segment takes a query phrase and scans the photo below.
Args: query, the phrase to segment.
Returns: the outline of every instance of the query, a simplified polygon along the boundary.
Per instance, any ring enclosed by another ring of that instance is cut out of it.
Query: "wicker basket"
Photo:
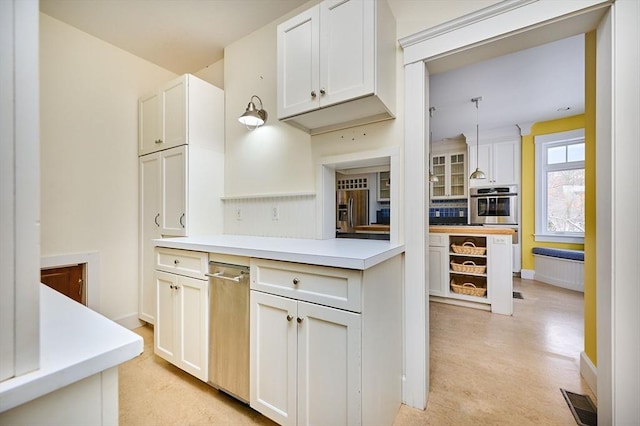
[[[452,244],[451,246],[453,251],[457,254],[478,255],[484,255],[486,251],[486,247],[476,247],[474,243],[470,241],[466,241],[461,245]]]
[[[451,288],[454,293],[479,297],[485,297],[487,289],[483,287],[478,287],[472,283],[457,284],[452,280],[450,284]]]
[[[476,265],[472,260],[467,260],[461,264],[451,261],[451,266],[454,272],[470,273],[479,274],[484,274],[486,270],[486,265]]]

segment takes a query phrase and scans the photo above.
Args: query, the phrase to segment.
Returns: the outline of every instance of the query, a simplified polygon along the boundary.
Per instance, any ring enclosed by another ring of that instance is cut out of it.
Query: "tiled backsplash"
[[[429,218],[440,217],[468,217],[467,199],[461,199],[459,200],[432,200],[430,204],[429,213]]]

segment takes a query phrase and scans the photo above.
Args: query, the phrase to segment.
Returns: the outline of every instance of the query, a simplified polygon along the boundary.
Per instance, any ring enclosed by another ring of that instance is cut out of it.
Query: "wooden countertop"
[[[476,226],[457,226],[437,225],[429,226],[429,232],[432,233],[463,234],[487,234],[496,235],[494,234],[512,235],[516,232],[511,228],[507,228]]]
[[[354,228],[356,232],[376,232],[389,233],[390,231],[390,225],[371,224],[373,225],[367,225],[355,226]]]

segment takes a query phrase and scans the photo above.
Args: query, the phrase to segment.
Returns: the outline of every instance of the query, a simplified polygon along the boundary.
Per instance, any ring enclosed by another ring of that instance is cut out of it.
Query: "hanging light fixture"
[[[253,95],[250,100],[247,107],[245,112],[238,118],[238,121],[246,126],[250,130],[254,130],[262,125],[266,122],[267,118],[267,112],[263,108],[261,99],[257,96]],[[254,98],[258,100],[261,108],[257,109],[253,101]]]
[[[432,172],[431,165],[432,160],[431,159],[432,144],[432,140],[431,121],[433,116],[433,112],[437,109],[434,107],[430,107],[429,110],[429,114],[430,118],[429,123],[429,182],[438,182],[439,178]]]
[[[476,151],[476,170],[470,175],[469,179],[486,179],[485,173],[479,169],[478,165],[479,149],[479,113],[478,102],[483,100],[483,97],[476,97],[471,99],[471,102],[475,103],[476,109],[476,146],[477,144]]]

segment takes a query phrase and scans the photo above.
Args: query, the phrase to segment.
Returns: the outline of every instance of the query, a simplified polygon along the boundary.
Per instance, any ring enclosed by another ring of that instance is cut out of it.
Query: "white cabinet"
[[[452,152],[432,155],[431,162],[432,160],[431,171],[438,177],[438,181],[431,184],[431,199],[459,199],[466,198],[467,194],[467,181],[468,181],[466,160],[467,156],[465,152]]]
[[[446,273],[448,268],[448,236],[445,234],[429,234],[429,285],[430,295],[439,296],[445,296],[448,283],[448,274]]]
[[[378,179],[377,180],[377,201],[390,201],[390,190],[391,186],[390,181],[390,174],[389,170],[384,172],[378,172],[377,175]]]
[[[182,133],[188,143],[168,149],[162,144],[163,149],[139,157],[139,318],[153,325],[156,306],[156,285],[154,277],[154,251],[153,238],[221,233],[223,218],[222,202],[224,171],[224,91],[187,74],[165,87],[170,92],[169,87],[186,89],[188,115],[185,119],[186,127]],[[141,139],[146,132],[143,128],[149,124],[143,116],[146,112],[141,108],[140,127]],[[183,116],[184,112],[175,111],[176,115]],[[165,115],[174,109],[166,108]],[[179,121],[166,118],[168,122]]]
[[[205,274],[207,263],[207,253],[163,249],[156,250],[158,262],[154,274],[157,292],[157,304],[154,331],[154,353],[203,381],[207,381],[208,368],[209,286]],[[161,263],[162,258],[172,258],[171,262]],[[181,274],[195,275],[197,278]],[[165,272],[172,269],[175,273]],[[196,267],[189,267],[190,263]]]
[[[258,385],[252,387],[251,406],[282,425],[311,424],[361,424],[360,397],[361,321],[360,314],[340,310],[259,292],[252,291],[251,316],[253,323],[252,350],[258,354],[253,363],[251,376]]]
[[[477,147],[474,145],[469,147],[470,166],[475,170],[476,161],[479,168],[487,174],[487,179],[481,180],[470,180],[470,186],[503,185],[512,185],[520,183],[520,140],[511,140],[487,144],[482,144]]]
[[[169,82],[156,91],[139,98],[139,155],[143,155],[161,150],[195,142],[200,143],[206,142],[213,138],[217,138],[218,127],[216,117],[224,118],[223,105],[219,104],[217,98],[222,91],[214,86],[192,75],[187,74]]]
[[[366,270],[360,271],[258,259],[251,259],[250,367],[251,371],[250,406],[281,425],[338,424],[392,424],[401,402],[402,353],[401,349],[402,319],[401,258],[398,256]]]
[[[277,31],[278,119],[287,119],[290,123],[306,130],[313,134],[390,118],[395,115],[395,22],[386,1],[350,0],[326,0],[279,25]]]

